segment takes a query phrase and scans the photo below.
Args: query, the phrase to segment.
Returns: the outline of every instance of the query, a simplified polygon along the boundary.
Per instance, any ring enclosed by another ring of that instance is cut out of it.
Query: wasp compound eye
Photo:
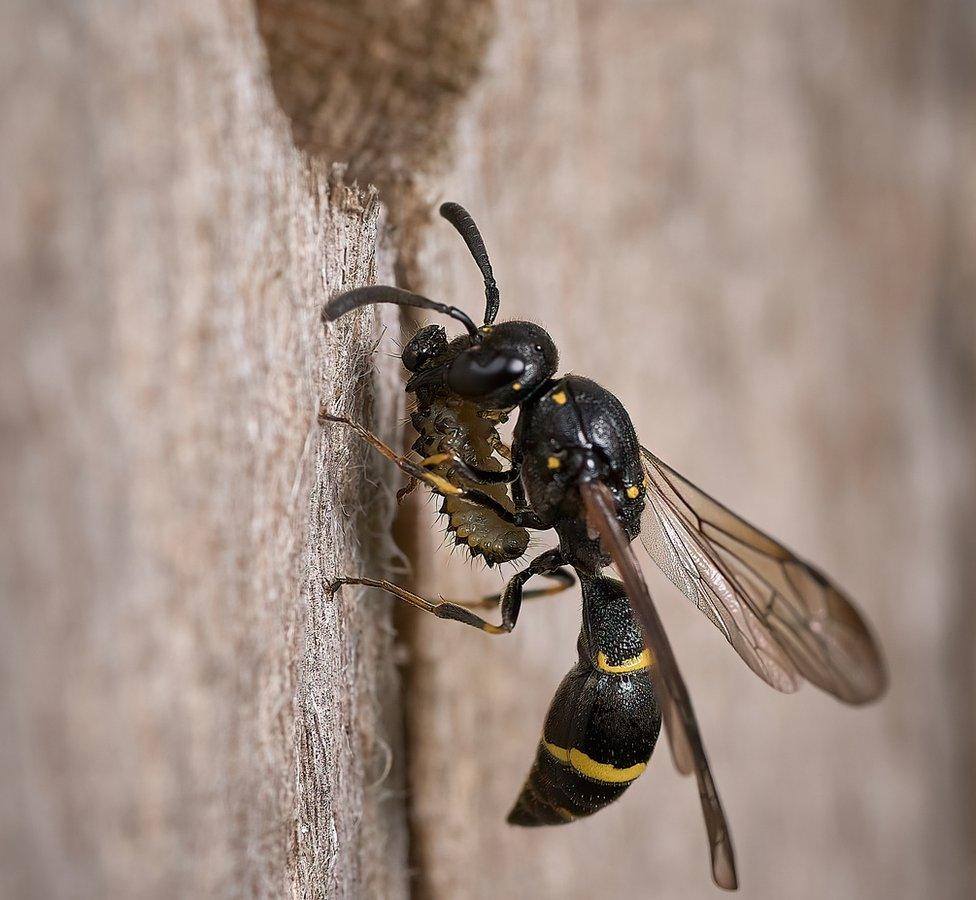
[[[451,389],[461,396],[467,398],[482,397],[509,384],[525,370],[525,361],[516,357],[498,354],[485,358],[480,355],[464,353],[456,358],[447,374],[447,382]]]

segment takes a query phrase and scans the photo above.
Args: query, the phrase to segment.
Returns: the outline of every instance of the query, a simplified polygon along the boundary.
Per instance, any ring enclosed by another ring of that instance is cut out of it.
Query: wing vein
[[[801,676],[847,702],[862,703],[877,698],[887,685],[882,655],[865,622],[848,598],[818,571],[687,480],[642,447],[647,489],[641,536],[645,548],[668,578],[716,625],[752,670],[778,690],[795,691]]]

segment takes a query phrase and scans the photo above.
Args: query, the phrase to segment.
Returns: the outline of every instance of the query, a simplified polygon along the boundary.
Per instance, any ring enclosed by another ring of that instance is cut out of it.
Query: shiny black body
[[[512,824],[527,826],[563,824],[591,814],[618,798],[645,769],[661,729],[661,713],[648,671],[649,657],[621,582],[604,577],[582,579],[583,621],[578,643],[579,661],[562,681],[550,706],[534,763],[508,820]]]
[[[631,539],[637,535],[644,506],[644,475],[638,439],[628,413],[615,395],[591,380],[575,375],[569,375],[547,382],[521,406],[513,444],[513,460],[521,461],[520,483],[528,505],[538,517],[538,526],[556,530],[563,559],[580,573],[595,577],[611,560],[596,541],[587,536],[579,492],[580,482],[598,479],[609,486],[618,505],[621,524]]]
[[[579,643],[579,662],[562,682],[553,701],[535,764],[508,821],[522,825],[557,824],[590,814],[618,797],[645,768],[661,728],[661,712],[649,675],[650,659],[622,583],[601,575],[612,559],[595,534],[589,534],[580,489],[587,481],[601,482],[612,491],[619,522],[629,540],[637,536],[645,500],[644,473],[637,436],[627,411],[611,392],[589,379],[574,375],[555,377],[559,356],[549,334],[537,324],[522,321],[492,322],[498,306],[497,290],[478,231],[463,209],[441,208],[462,234],[485,276],[487,306],[484,326],[476,327],[462,311],[395,288],[369,287],[339,295],[325,310],[327,321],[367,303],[388,302],[437,310],[463,323],[469,332],[449,341],[443,328],[433,325],[420,329],[403,350],[402,360],[410,375],[406,388],[417,400],[411,420],[419,435],[412,448],[422,457],[421,467],[399,460],[406,470],[441,493],[449,531],[474,554],[491,563],[516,560],[526,550],[529,529],[555,529],[560,546],[537,557],[510,580],[501,598],[502,625],[494,627],[457,604],[428,602],[387,583],[377,583],[415,605],[493,633],[514,628],[528,580],[537,574],[571,584],[567,566],[575,570],[583,594],[583,623]],[[501,444],[494,426],[514,410],[519,414],[510,450]],[[498,456],[511,460],[506,471],[499,463]]]
[[[524,588],[529,579],[541,575],[566,588],[578,578],[584,599],[578,662],[560,685],[547,716],[535,762],[508,820],[519,825],[558,824],[589,815],[616,799],[644,770],[665,721],[677,769],[696,774],[716,884],[732,890],[737,884],[731,840],[684,684],[630,545],[642,530],[642,512],[653,509],[648,496],[654,477],[626,410],[613,394],[589,379],[573,375],[557,377],[558,353],[550,335],[534,322],[495,322],[500,297],[481,236],[469,214],[456,204],[444,204],[440,211],[462,235],[484,277],[486,301],[484,323],[478,327],[463,310],[390,285],[358,288],[336,296],[322,311],[326,323],[364,305],[387,303],[436,311],[462,324],[468,333],[450,341],[438,326],[421,329],[404,349],[403,361],[410,374],[406,390],[416,395],[417,461],[403,457],[358,423],[321,410],[319,422],[338,422],[350,427],[414,479],[441,495],[456,539],[490,562],[514,560],[526,549],[529,531],[555,529],[560,545],[535,557],[510,578],[502,594],[470,605],[426,598],[393,583],[360,576],[335,578],[329,590],[348,584],[375,586],[424,611],[499,635],[515,628],[523,598],[555,591]],[[494,426],[517,409],[518,417],[511,448],[503,447]],[[500,625],[473,613],[474,606],[500,602]],[[602,575],[613,561],[625,583]]]
[[[638,439],[628,413],[613,394],[590,379],[571,375],[546,381],[520,405],[512,448],[513,464],[521,469],[514,496],[535,514],[534,527],[554,529],[559,539],[559,558],[573,568],[580,580],[583,599],[583,623],[578,646],[579,662],[563,680],[550,707],[536,759],[508,821],[520,825],[560,824],[596,811],[617,798],[644,770],[660,731],[661,715],[648,672],[648,654],[622,584],[599,573],[612,561],[598,541],[588,535],[579,488],[584,481],[599,480],[608,486],[616,499],[621,524],[631,539],[638,533],[644,504],[643,470]]]
[[[340,577],[329,584],[332,592],[345,583],[378,587],[421,610],[497,635],[515,628],[523,598],[554,592],[579,580],[584,600],[578,662],[560,685],[547,716],[535,762],[508,820],[519,825],[557,824],[590,814],[616,799],[644,770],[664,721],[676,769],[696,778],[716,885],[731,890],[738,886],[731,836],[684,680],[631,544],[637,537],[661,570],[720,630],[750,668],[774,688],[791,693],[805,678],[847,703],[868,703],[882,695],[888,682],[883,657],[867,623],[841,589],[816,568],[724,506],[639,444],[629,416],[615,395],[586,377],[556,375],[559,355],[549,334],[534,322],[495,322],[500,298],[481,235],[469,214],[456,204],[444,204],[440,212],[462,235],[485,280],[485,320],[480,327],[462,310],[389,285],[358,288],[335,297],[322,312],[328,322],[366,304],[390,303],[436,311],[462,324],[468,333],[450,341],[440,326],[422,328],[404,350],[402,361],[411,374],[406,389],[416,395],[417,461],[400,455],[361,425],[322,409],[318,420],[347,425],[414,479],[441,495],[454,538],[490,563],[517,560],[528,546],[530,529],[555,530],[560,545],[535,557],[511,577],[501,595],[470,604],[428,599],[389,582],[363,577]],[[511,448],[502,445],[496,426],[517,409],[518,417]],[[500,625],[473,613],[474,607],[500,603]],[[535,575],[553,580],[558,588],[524,590]],[[602,573],[613,562],[623,583]]]

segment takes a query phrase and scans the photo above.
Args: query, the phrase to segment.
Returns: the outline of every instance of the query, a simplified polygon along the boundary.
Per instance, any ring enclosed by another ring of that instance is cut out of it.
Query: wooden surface
[[[483,290],[458,236],[431,214],[441,199],[462,201],[482,224],[503,294],[502,314],[545,322],[562,350],[562,369],[598,378],[626,402],[644,442],[690,477],[822,565],[849,589],[875,624],[889,657],[893,689],[878,707],[850,711],[812,689],[784,698],[757,681],[706,621],[658,577],[652,583],[687,677],[735,835],[744,898],[967,898],[976,893],[976,719],[971,586],[976,575],[976,307],[976,26],[970,6],[950,0],[682,3],[659,1],[277,0],[127,4],[50,2],[13,5],[0,37],[2,317],[0,321],[0,895],[21,898],[224,896],[497,898],[712,897],[696,795],[662,753],[615,807],[566,829],[516,830],[503,823],[529,766],[552,690],[572,663],[580,610],[574,593],[527,604],[515,635],[496,639],[398,610],[396,638],[388,601],[347,591],[331,600],[323,590],[330,574],[398,572],[431,592],[473,597],[501,582],[442,550],[431,507],[411,500],[394,527],[414,569],[409,577],[390,540],[396,472],[338,431],[317,429],[319,403],[369,422],[391,441],[402,435],[396,315],[364,312],[323,332],[318,306],[341,286],[390,279],[478,311]]]
[[[321,433],[315,421],[320,399],[395,436],[402,412],[393,359],[373,349],[380,337],[370,314],[352,317],[325,335],[317,313],[329,291],[393,275],[378,200],[297,151],[266,74],[265,54],[249,3],[22,4],[3,30],[4,115],[2,369],[2,620],[0,624],[0,896],[49,898],[273,896],[316,897],[405,896],[407,883],[397,688],[388,607],[364,599],[362,606],[325,598],[322,581],[341,566],[386,571],[391,561],[389,476],[339,431]],[[396,316],[385,315],[386,340],[396,336]]]

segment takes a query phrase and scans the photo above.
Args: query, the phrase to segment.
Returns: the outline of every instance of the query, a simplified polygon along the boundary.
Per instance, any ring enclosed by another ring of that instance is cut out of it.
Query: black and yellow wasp
[[[484,276],[487,302],[483,326],[479,327],[461,310],[394,287],[370,286],[336,296],[322,311],[326,322],[367,304],[391,303],[436,311],[460,321],[467,332],[449,341],[441,326],[423,327],[405,348],[402,361],[411,374],[406,389],[416,396],[417,461],[400,456],[361,426],[323,412],[319,419],[349,425],[411,476],[445,498],[442,507],[456,540],[491,564],[522,557],[532,530],[555,530],[559,546],[536,557],[510,579],[499,598],[501,622],[493,625],[462,604],[428,600],[389,582],[348,576],[331,584],[372,584],[425,611],[497,634],[515,628],[527,580],[539,574],[567,587],[578,577],[584,603],[578,662],[559,686],[546,719],[536,759],[508,820],[517,825],[561,824],[591,814],[616,799],[645,770],[663,721],[678,770],[696,776],[710,845],[713,879],[722,888],[736,889],[737,877],[730,835],[687,690],[630,543],[637,537],[666,576],[715,624],[751,669],[774,688],[791,693],[805,679],[845,702],[858,705],[879,698],[886,686],[885,665],[868,626],[850,600],[821,572],[707,495],[639,444],[631,419],[617,397],[595,382],[576,375],[557,376],[558,354],[550,335],[536,324],[520,321],[494,322],[500,299],[483,241],[473,219],[458,204],[443,204],[441,213],[461,234]],[[517,409],[518,417],[510,449],[501,442],[496,425]],[[614,563],[622,581],[603,574]]]

